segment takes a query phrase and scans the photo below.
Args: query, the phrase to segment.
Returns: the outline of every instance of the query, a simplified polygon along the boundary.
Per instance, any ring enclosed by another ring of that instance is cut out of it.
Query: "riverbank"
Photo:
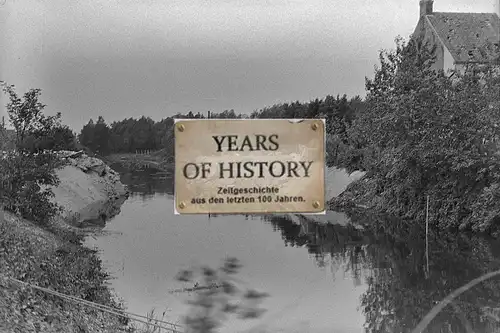
[[[108,313],[20,285],[10,279],[16,279],[29,284],[45,288],[92,302],[108,306],[119,310],[123,308],[107,285],[108,276],[105,272],[96,251],[83,246],[84,232],[79,228],[85,221],[109,218],[118,212],[121,204],[128,194],[126,187],[120,181],[120,176],[102,161],[85,155],[81,153],[63,152],[69,163],[56,171],[61,183],[53,189],[55,196],[52,200],[63,207],[63,212],[43,228],[31,222],[7,212],[0,212],[0,319],[0,332],[126,332],[127,320]]]
[[[384,216],[393,218],[397,221],[403,221],[424,223],[428,219],[429,225],[446,231],[456,231],[469,232],[500,238],[500,227],[498,223],[500,216],[495,192],[500,188],[500,183],[493,183],[481,192],[477,193],[470,193],[461,202],[455,197],[450,195],[449,197],[439,193],[436,189],[440,188],[441,184],[434,185],[433,191],[429,191],[428,197],[423,194],[409,202],[406,202],[394,195],[394,189],[398,184],[385,183],[385,190],[381,189],[380,182],[374,177],[364,176],[349,184],[343,192],[329,201],[328,206],[330,210],[347,213],[353,212],[357,215],[376,216]],[[428,208],[426,199],[428,199]]]
[[[351,183],[340,193],[336,196],[331,198],[328,202],[329,209],[336,211],[342,212],[356,208],[367,209],[375,209],[380,198],[375,192],[373,180],[364,175],[352,183]]]
[[[103,161],[97,158],[88,156],[84,154],[79,154],[68,157],[69,164],[55,172],[60,180],[60,185],[52,189],[55,197],[51,200],[57,203],[63,207],[63,212],[60,216],[72,226],[79,227],[85,221],[110,218],[119,212],[119,208],[128,195],[128,191],[124,184],[121,183],[119,174],[111,168]]]

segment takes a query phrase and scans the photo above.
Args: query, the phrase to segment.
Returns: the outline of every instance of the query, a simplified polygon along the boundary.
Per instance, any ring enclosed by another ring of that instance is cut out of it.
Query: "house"
[[[436,60],[433,66],[436,69],[441,69],[446,72],[453,69],[458,71],[463,72],[472,64],[476,65],[492,63],[500,63],[500,49],[499,45],[500,37],[500,21],[499,16],[495,13],[472,13],[438,12],[433,12],[433,0],[420,0],[420,17],[412,37],[422,37],[424,41],[429,41],[431,44],[436,46]]]

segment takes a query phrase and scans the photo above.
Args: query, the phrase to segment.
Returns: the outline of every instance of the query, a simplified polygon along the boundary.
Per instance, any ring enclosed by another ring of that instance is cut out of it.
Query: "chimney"
[[[432,15],[433,11],[433,0],[420,0],[420,17],[424,16],[425,15]]]

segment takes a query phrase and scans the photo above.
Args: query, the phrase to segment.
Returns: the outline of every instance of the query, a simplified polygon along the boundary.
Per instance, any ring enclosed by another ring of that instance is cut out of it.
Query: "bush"
[[[54,172],[54,168],[59,159],[51,154],[47,154],[35,156],[26,155],[15,152],[9,152],[0,162],[0,178],[2,186],[0,189],[0,200],[3,204],[5,209],[26,218],[39,223],[45,223],[60,212],[60,207],[49,200],[53,197],[53,193],[47,186],[57,186],[59,181]]]

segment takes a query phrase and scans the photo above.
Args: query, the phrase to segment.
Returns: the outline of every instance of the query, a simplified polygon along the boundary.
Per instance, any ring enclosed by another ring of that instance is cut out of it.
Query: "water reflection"
[[[313,223],[305,218],[291,219],[285,216],[245,216],[245,220],[252,219],[262,219],[281,235],[285,247],[305,249],[318,268],[331,270],[334,278],[341,269],[356,286],[363,285],[365,290],[357,302],[365,318],[364,331],[369,332],[411,332],[434,305],[453,291],[477,277],[500,268],[500,245],[498,241],[474,235],[447,233],[431,233],[429,237],[430,252],[428,262],[425,255],[425,235],[422,227],[409,227],[391,219],[356,214],[348,216],[354,224],[365,225],[365,230],[360,230],[349,225],[345,226]],[[500,279],[493,278],[467,291],[450,304],[432,320],[425,332],[498,332],[500,328]],[[174,193],[172,175],[160,174],[155,170],[147,170],[140,173],[122,172],[122,180],[132,191],[132,196],[139,196],[144,201],[152,200],[160,194],[170,196]],[[227,216],[211,216],[219,222],[218,227],[226,229],[228,237],[224,238],[229,250],[238,251],[245,236],[233,245],[227,245],[230,240],[238,237],[235,232],[251,234],[252,230],[257,233],[255,225],[247,229],[246,223],[229,221],[226,225]],[[193,227],[189,224],[171,224],[165,235],[176,232],[180,235],[190,233],[201,239],[216,232],[203,222]],[[260,234],[253,239],[260,248],[266,246],[265,242],[257,244],[264,236]],[[273,247],[275,257],[286,256]],[[295,259],[298,267],[304,267],[299,259]],[[277,263],[268,258],[270,267]],[[272,278],[259,271],[260,277]],[[151,233],[147,241],[155,242]],[[171,238],[170,243],[174,244],[177,238]],[[249,251],[257,251],[252,247],[248,246]],[[286,279],[284,274],[276,278]],[[293,277],[294,273],[290,272],[288,278]],[[158,230],[164,226],[158,223]],[[310,276],[316,273],[307,271]],[[261,258],[260,265],[266,260]],[[190,239],[186,236],[184,243]],[[339,302],[332,299],[332,303]]]
[[[118,164],[112,165],[113,169],[121,174],[121,182],[128,186],[128,187],[131,192],[131,196],[138,196],[145,200],[152,199],[157,194],[174,195],[174,188],[173,173],[161,171],[153,168],[146,169],[139,172],[130,171]]]
[[[366,317],[365,332],[411,332],[434,305],[453,291],[485,273],[500,269],[500,261],[498,257],[500,246],[498,241],[471,235],[443,233],[430,235],[429,274],[426,274],[425,237],[423,228],[396,228],[396,221],[378,220],[377,225],[362,232],[353,228],[333,225],[320,225],[303,219],[293,224],[284,217],[266,217],[269,221],[281,234],[286,246],[306,247],[320,268],[326,265],[337,267],[342,261],[355,282],[361,284],[360,273],[368,270],[369,274],[363,282],[368,285],[368,290],[361,296],[360,307]],[[500,279],[493,278],[466,292],[440,313],[436,317],[428,326],[426,332],[498,332],[500,328]],[[373,216],[371,223],[375,225]]]

